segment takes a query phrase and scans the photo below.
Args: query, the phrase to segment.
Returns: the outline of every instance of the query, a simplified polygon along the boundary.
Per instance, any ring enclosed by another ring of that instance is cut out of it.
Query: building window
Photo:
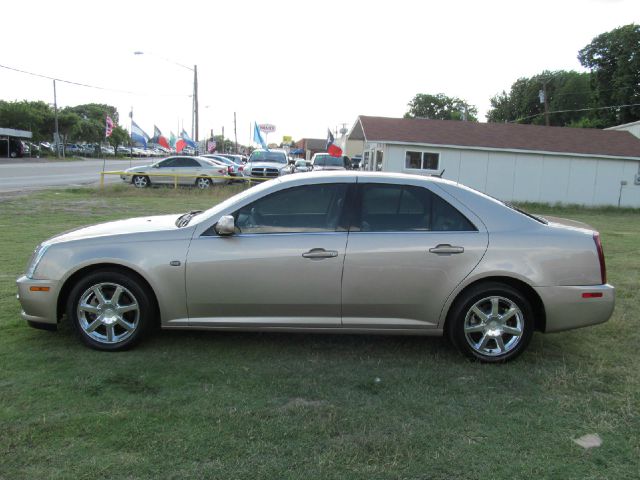
[[[405,162],[405,168],[415,170],[438,170],[439,166],[439,153],[412,151],[406,151]]]

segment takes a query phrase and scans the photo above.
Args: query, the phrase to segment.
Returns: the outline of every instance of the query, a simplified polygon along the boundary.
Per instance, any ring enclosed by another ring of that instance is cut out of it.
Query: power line
[[[578,112],[587,111],[607,109],[611,109],[620,108],[640,106],[640,103],[633,104],[617,105],[612,106],[598,107],[587,108],[570,110],[561,110],[548,112],[549,114]],[[506,123],[515,123],[520,121],[529,119],[544,115],[544,111],[540,113],[512,120]]]
[[[122,93],[135,96],[154,96],[177,97],[190,97],[193,95],[164,94],[145,93],[116,89],[105,87],[81,83],[49,76],[47,75],[31,72],[8,66],[0,64],[0,67],[8,70],[41,78],[52,80],[77,86],[118,93]]]

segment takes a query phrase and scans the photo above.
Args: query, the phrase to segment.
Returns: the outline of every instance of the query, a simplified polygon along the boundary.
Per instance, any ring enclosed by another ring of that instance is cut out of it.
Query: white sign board
[[[275,125],[269,124],[259,124],[259,127],[262,132],[267,133],[272,133],[276,131],[276,129]]]

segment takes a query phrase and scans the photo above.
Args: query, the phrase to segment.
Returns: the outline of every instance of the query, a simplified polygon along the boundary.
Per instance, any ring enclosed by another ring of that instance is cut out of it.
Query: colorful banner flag
[[[342,150],[335,142],[334,137],[329,128],[328,130],[327,144],[326,147],[327,151],[330,155],[334,157],[338,157],[342,156]]]
[[[195,149],[197,149],[197,143],[192,140],[184,129],[183,129],[180,135],[181,138],[185,141],[186,145],[187,145]]]
[[[175,134],[171,131],[170,134],[169,143],[171,148],[175,148],[177,139]]]
[[[133,143],[143,145],[146,150],[147,147],[147,142],[151,139],[136,123],[132,121],[131,132],[131,138]]]
[[[114,127],[114,123],[112,119],[108,116],[106,116],[105,136],[107,138],[111,136]]]
[[[217,145],[215,140],[214,139],[210,139],[207,143],[207,149],[208,153],[214,153]]]
[[[266,143],[261,134],[261,132],[259,126],[256,121],[253,136],[253,141],[256,143],[260,144],[263,149],[268,150],[268,147]]]
[[[165,148],[169,149],[169,143],[166,137],[164,137],[158,127],[154,125],[154,136],[151,141]]]

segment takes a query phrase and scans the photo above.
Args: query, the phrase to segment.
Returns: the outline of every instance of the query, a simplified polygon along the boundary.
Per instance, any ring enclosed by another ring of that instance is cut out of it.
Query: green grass
[[[469,363],[441,338],[190,332],[159,332],[132,351],[114,354],[93,351],[81,346],[65,324],[56,334],[31,329],[20,320],[14,282],[37,243],[53,234],[84,224],[125,217],[205,208],[221,200],[232,189],[207,191],[160,189],[138,190],[122,185],[102,191],[87,189],[52,191],[0,200],[0,478],[186,478],[469,479],[502,478],[615,479],[638,478],[640,467],[640,376],[637,352],[640,341],[640,214],[637,210],[558,208],[536,205],[533,211],[573,218],[591,224],[602,232],[611,283],[617,287],[617,305],[613,318],[604,325],[553,335],[535,334],[528,351],[515,362],[499,366]],[[571,439],[595,432],[603,439],[602,447],[585,451]]]

